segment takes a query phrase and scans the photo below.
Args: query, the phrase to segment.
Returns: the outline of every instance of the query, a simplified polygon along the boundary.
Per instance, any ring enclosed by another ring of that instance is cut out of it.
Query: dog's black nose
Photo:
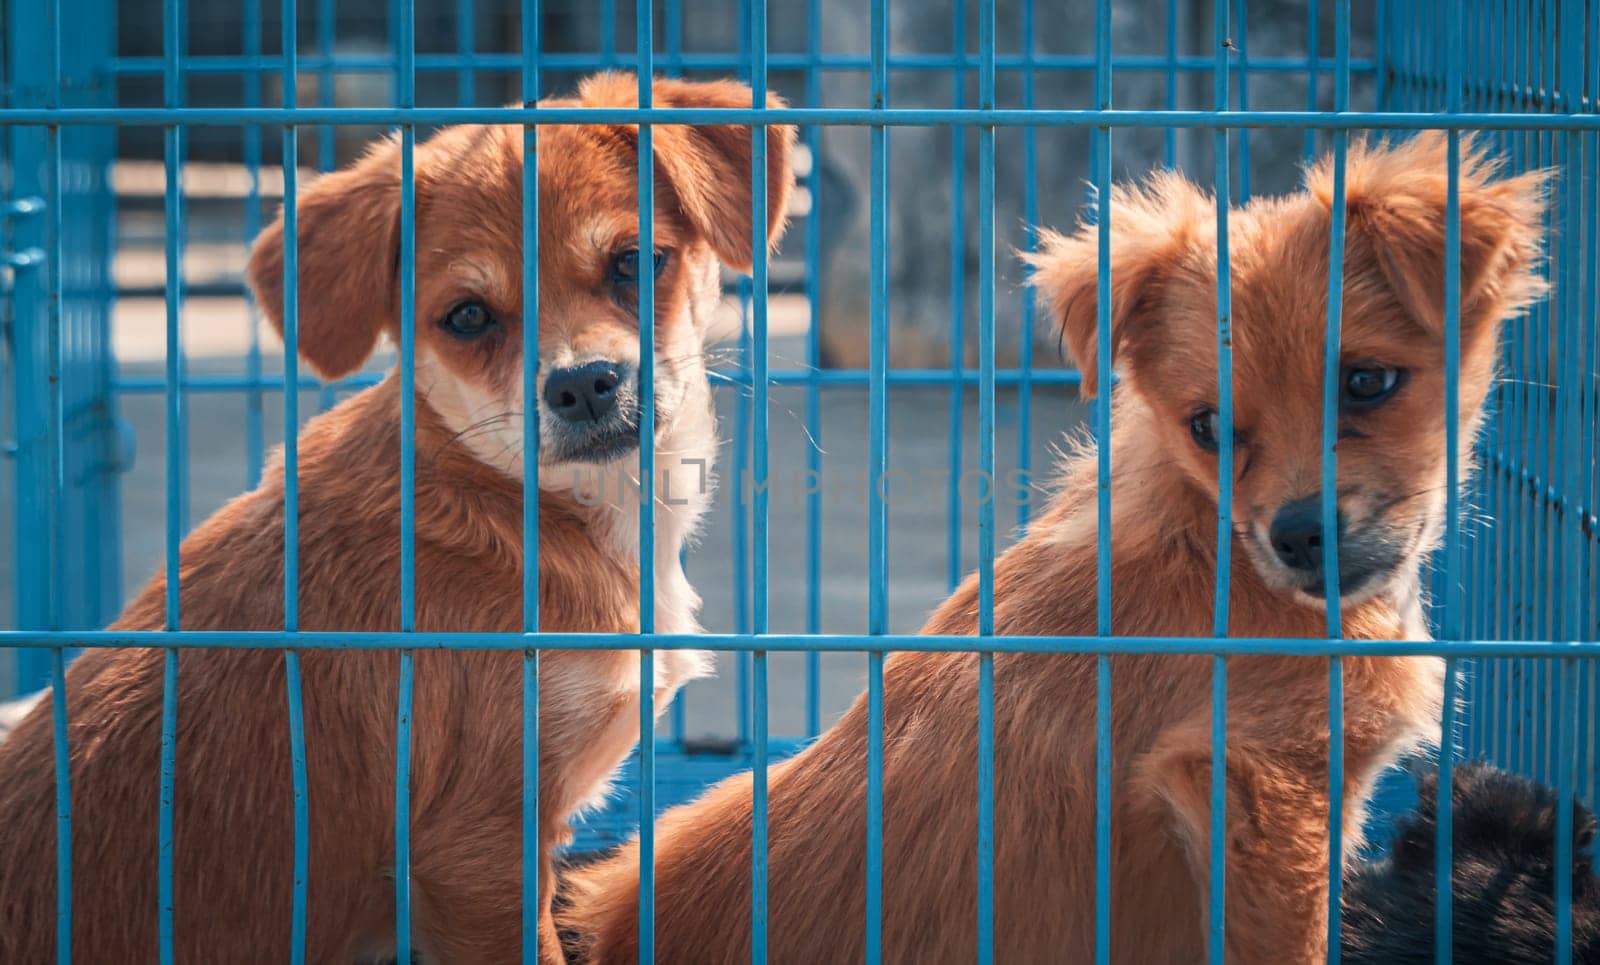
[[[553,370],[547,378],[544,390],[544,399],[552,411],[566,421],[579,424],[598,422],[614,408],[621,379],[618,366],[610,362],[596,361],[572,367]]]
[[[1282,563],[1291,569],[1315,573],[1322,569],[1323,559],[1321,497],[1317,496],[1294,501],[1286,504],[1279,509],[1270,525],[1269,536],[1273,549]],[[1344,517],[1340,512],[1336,523],[1338,534],[1342,536],[1344,528]]]

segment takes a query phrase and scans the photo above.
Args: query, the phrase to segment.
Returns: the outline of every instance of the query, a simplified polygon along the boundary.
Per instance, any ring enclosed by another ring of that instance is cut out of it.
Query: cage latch
[[[6,249],[0,252],[0,266],[16,270],[35,268],[44,261],[45,255],[43,249],[35,246],[18,249]],[[19,218],[35,216],[44,210],[44,200],[36,196],[26,196],[19,198],[0,200],[0,219]]]

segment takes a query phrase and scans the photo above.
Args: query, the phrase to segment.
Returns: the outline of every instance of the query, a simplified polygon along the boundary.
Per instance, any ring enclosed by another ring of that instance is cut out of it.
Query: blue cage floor
[[[698,796],[704,789],[734,773],[749,770],[753,766],[751,749],[725,745],[697,750],[673,739],[662,739],[657,742],[655,788],[657,813]],[[615,791],[603,807],[582,817],[575,827],[576,837],[566,852],[577,856],[612,849],[637,831],[639,812],[638,780],[639,762],[637,751],[623,765],[614,784]],[[1414,807],[1416,802],[1416,782],[1407,765],[1396,765],[1380,778],[1369,805],[1366,833],[1369,852],[1375,855],[1387,849],[1394,820]],[[769,743],[769,765],[797,753],[809,740],[802,738],[772,738]]]
[[[753,768],[753,754],[750,748],[736,746],[731,742],[701,749],[673,739],[659,739],[656,746],[655,812],[695,799],[705,789],[730,775]],[[569,854],[580,855],[606,850],[621,843],[636,832],[639,824],[639,757],[636,750],[618,771],[612,795],[601,809],[584,815],[575,825],[575,841],[566,849]],[[769,742],[769,764],[774,764],[798,752],[809,740],[802,738],[771,738]]]

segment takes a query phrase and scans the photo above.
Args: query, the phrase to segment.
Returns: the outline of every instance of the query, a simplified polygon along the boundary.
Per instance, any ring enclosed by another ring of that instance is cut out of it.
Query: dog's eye
[[[1379,366],[1349,368],[1344,373],[1343,402],[1347,408],[1361,409],[1376,406],[1392,396],[1404,380],[1406,370]]]
[[[486,333],[495,323],[493,316],[485,305],[476,301],[468,301],[460,304],[451,309],[439,322],[440,326],[453,336],[465,340],[475,339]]]
[[[636,248],[628,248],[614,256],[611,269],[611,279],[614,284],[636,283],[639,278],[640,251]],[[653,257],[653,275],[659,278],[667,262],[666,252],[657,251]]]
[[[1218,452],[1220,427],[1220,416],[1214,409],[1200,408],[1192,414],[1189,421],[1189,430],[1194,441],[1202,449],[1209,452]]]

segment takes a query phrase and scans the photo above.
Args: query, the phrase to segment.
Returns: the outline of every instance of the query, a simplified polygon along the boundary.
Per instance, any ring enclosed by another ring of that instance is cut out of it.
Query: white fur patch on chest
[[[708,261],[689,304],[692,318],[673,328],[678,340],[658,345],[657,391],[668,398],[658,413],[653,509],[654,633],[687,636],[701,632],[697,617],[701,601],[684,572],[681,555],[713,498],[716,431],[713,403],[699,343],[704,331],[704,317],[720,298],[715,264]],[[523,400],[520,382],[505,393],[460,377],[425,351],[417,358],[417,383],[421,393],[454,435],[451,443],[463,446],[482,462],[517,480],[523,478]],[[629,564],[639,561],[642,499],[639,455],[636,451],[620,459],[600,464],[572,463],[539,467],[539,489],[569,498],[601,545]],[[660,650],[654,658],[655,698],[659,710],[687,682],[713,673],[714,656],[700,650]],[[626,691],[637,687],[636,679],[627,682]]]

